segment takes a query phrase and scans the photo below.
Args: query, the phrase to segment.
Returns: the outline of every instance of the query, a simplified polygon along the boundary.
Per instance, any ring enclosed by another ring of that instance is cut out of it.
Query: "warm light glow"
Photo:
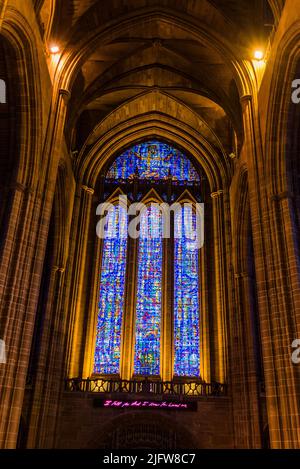
[[[257,50],[254,52],[254,56],[255,60],[263,60],[264,56],[264,54],[262,50]]]
[[[56,45],[54,45],[50,47],[50,50],[51,54],[55,54],[59,53],[59,47]]]

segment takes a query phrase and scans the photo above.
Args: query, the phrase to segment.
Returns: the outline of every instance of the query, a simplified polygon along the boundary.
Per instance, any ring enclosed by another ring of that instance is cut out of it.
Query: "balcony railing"
[[[197,381],[175,382],[177,381],[167,382],[146,379],[140,380],[104,379],[106,378],[90,378],[86,379],[76,378],[66,379],[65,386],[65,390],[69,392],[88,393],[124,394],[167,396],[182,398],[196,398],[214,396],[226,396],[227,392],[227,385],[215,382],[211,383]]]

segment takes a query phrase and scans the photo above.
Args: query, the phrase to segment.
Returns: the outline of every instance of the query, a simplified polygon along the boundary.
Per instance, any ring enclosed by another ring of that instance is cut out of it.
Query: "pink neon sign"
[[[128,408],[147,408],[156,409],[177,410],[194,410],[196,403],[192,402],[184,403],[180,402],[162,401],[136,400],[129,401],[113,400],[108,399],[102,401],[102,406],[106,408],[117,408],[121,409]]]

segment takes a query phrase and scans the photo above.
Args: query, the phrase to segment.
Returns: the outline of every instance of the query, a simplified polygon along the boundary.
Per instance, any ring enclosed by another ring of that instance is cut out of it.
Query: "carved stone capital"
[[[19,182],[15,182],[15,183],[11,185],[12,189],[20,192],[24,192],[23,193],[27,191],[27,187],[23,184]]]
[[[240,272],[242,273],[235,273],[235,275],[234,275],[236,279],[246,278],[250,278],[250,277],[249,273],[245,272]]]
[[[247,103],[252,101],[253,99],[252,95],[246,94],[248,95],[244,95],[240,97],[240,100],[241,104]]]
[[[224,191],[223,190],[219,190],[217,191],[216,191],[212,193],[211,194],[211,198],[214,198],[212,199],[216,198],[221,197],[219,196],[223,195]]]
[[[57,266],[53,265],[55,266],[52,266],[52,270],[55,274],[57,272],[59,273],[63,273],[65,271],[65,267]]]
[[[81,188],[86,192],[91,195],[93,195],[95,191],[94,190],[94,189],[89,187],[85,185],[82,185]]]
[[[66,103],[67,102],[68,102],[71,96],[71,94],[69,90],[64,89],[60,89],[59,92],[59,96],[63,96],[62,97]]]

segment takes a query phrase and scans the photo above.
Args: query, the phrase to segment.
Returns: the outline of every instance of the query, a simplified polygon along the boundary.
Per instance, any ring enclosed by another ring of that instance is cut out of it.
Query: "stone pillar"
[[[235,280],[236,307],[231,316],[232,344],[231,369],[231,375],[233,402],[233,408],[235,439],[235,444],[236,448],[261,448],[261,432],[260,419],[259,396],[259,385],[257,373],[253,335],[255,333],[252,314],[251,291],[251,282],[255,280],[250,278],[247,272],[234,274]]]
[[[299,410],[299,376],[300,368],[290,362],[292,352],[291,343],[299,334],[299,269],[295,255],[294,235],[291,219],[291,209],[288,197],[276,196],[268,200],[264,169],[264,164],[259,133],[259,123],[252,96],[244,96],[241,100],[243,112],[245,134],[244,149],[248,160],[249,190],[255,259],[261,336],[268,417],[271,448],[299,448],[300,435]]]
[[[85,332],[86,314],[84,290],[86,279],[85,274],[87,273],[86,266],[88,254],[88,246],[92,209],[94,189],[83,185],[78,189],[75,199],[72,227],[70,257],[74,261],[70,267],[68,279],[70,289],[68,293],[69,297],[69,302],[68,302],[70,314],[69,344],[68,377],[76,377],[82,374],[83,368],[84,346]]]
[[[31,414],[27,444],[27,448],[50,448],[54,446],[55,436],[55,427],[60,395],[63,385],[63,375],[65,336],[66,315],[62,308],[64,274],[65,270],[65,266],[52,266],[51,271],[49,289],[47,295],[49,299],[43,320],[43,327],[40,342],[41,345],[33,381],[34,385]]]
[[[163,267],[162,290],[162,317],[161,340],[161,377],[163,381],[172,381],[174,374],[174,274],[175,276],[174,267],[174,215],[171,211],[170,230],[170,238],[163,239]]]
[[[54,125],[50,128],[45,147],[45,154],[44,165],[38,188],[33,188],[20,184],[16,184],[12,197],[11,209],[8,219],[8,228],[0,256],[0,338],[6,342],[7,363],[0,366],[0,412],[1,416],[0,425],[0,448],[14,448],[17,441],[19,422],[21,413],[36,312],[45,251],[47,242],[48,230],[50,219],[63,132],[63,124],[66,110],[65,97],[70,94],[65,90],[60,90],[50,121]]]
[[[277,423],[269,430],[273,447],[288,449],[300,449],[300,365],[292,363],[291,356],[293,351],[291,344],[296,339],[300,339],[300,271],[297,241],[299,233],[295,232],[295,225],[292,219],[293,206],[292,195],[286,192],[276,195],[272,196],[270,201],[271,233],[272,252],[274,257],[273,266],[269,273],[269,295],[272,306],[271,321],[271,330],[273,346],[273,364],[269,360],[265,367],[265,372],[273,375],[272,383],[267,390],[267,399],[269,394],[277,401],[276,409],[273,404],[269,410],[269,418]]]
[[[226,291],[227,287],[226,276],[226,263],[225,240],[224,214],[223,195],[223,191],[219,190],[211,194],[213,201],[213,227],[214,251],[215,273],[216,315],[213,319],[213,323],[214,335],[213,340],[214,366],[215,374],[212,378],[217,381],[223,383],[227,381],[227,332],[226,309]]]

